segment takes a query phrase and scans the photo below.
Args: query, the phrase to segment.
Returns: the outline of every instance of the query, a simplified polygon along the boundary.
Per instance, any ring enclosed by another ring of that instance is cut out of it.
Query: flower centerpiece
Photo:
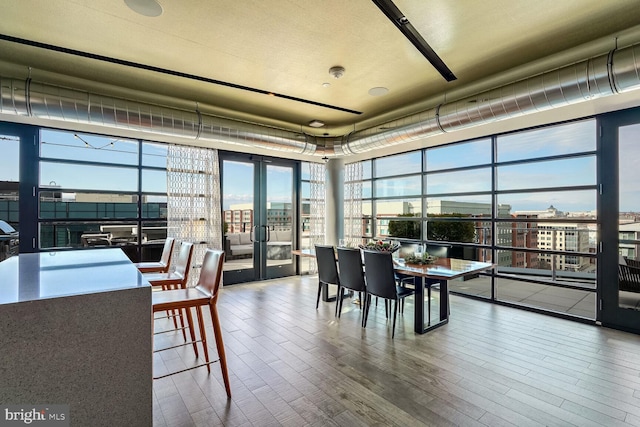
[[[405,257],[405,264],[412,264],[425,265],[434,263],[437,259],[437,257],[430,254],[426,252],[419,254],[414,253]]]
[[[373,240],[364,245],[360,244],[359,248],[366,250],[373,250],[383,252],[388,252],[392,253],[396,251],[400,248],[400,244],[392,242],[387,242],[380,240]]]

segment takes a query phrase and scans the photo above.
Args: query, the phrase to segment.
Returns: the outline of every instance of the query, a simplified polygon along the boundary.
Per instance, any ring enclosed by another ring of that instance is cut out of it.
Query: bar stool
[[[138,269],[142,273],[165,273],[169,271],[175,240],[174,238],[168,237],[165,241],[163,249],[160,260],[155,262],[139,262],[134,264]]]
[[[180,249],[175,265],[175,271],[160,273],[144,273],[143,276],[152,286],[159,286],[164,291],[175,289],[186,289],[188,282],[194,248],[193,243],[187,242],[181,242]],[[173,318],[174,327],[178,329],[176,317],[179,317],[183,336],[186,342],[186,335],[183,317],[181,312],[172,310],[167,316]],[[194,339],[194,333],[191,322],[189,322],[189,327],[192,340]],[[187,320],[190,320],[188,316]]]
[[[187,318],[191,320],[191,308],[195,306],[201,339],[196,341],[192,334],[193,345],[195,350],[196,342],[201,342],[204,350],[205,363],[165,375],[154,377],[156,379],[204,366],[210,371],[210,365],[219,361],[228,398],[231,398],[231,393],[225,352],[217,306],[217,302],[222,275],[222,271],[224,260],[224,251],[208,249],[204,258],[198,284],[194,287],[176,289],[153,293],[152,298],[153,312],[172,310],[186,310]],[[206,332],[202,312],[202,306],[209,306],[219,359],[213,361],[209,360]],[[155,350],[155,352],[166,350],[173,347]],[[196,357],[198,357],[197,349],[195,351]]]

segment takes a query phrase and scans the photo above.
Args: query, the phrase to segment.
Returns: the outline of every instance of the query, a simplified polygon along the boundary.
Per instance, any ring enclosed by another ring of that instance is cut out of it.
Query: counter
[[[21,254],[0,262],[0,404],[52,404],[69,405],[71,425],[111,426],[116,425],[152,426],[152,336],[151,287],[120,249],[97,249]]]

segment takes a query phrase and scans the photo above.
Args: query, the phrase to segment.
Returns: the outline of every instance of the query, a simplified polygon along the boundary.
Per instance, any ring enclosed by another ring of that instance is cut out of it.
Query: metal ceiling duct
[[[640,88],[640,43],[537,75],[453,102],[441,104],[436,107],[423,112],[385,123],[377,127],[355,132],[345,137],[343,144],[335,149],[341,149],[341,154],[362,153],[375,148],[411,142],[436,134],[444,133],[567,105]]]
[[[567,105],[640,88],[640,43],[543,73],[453,102],[441,104],[429,110],[346,135],[341,139],[329,141],[304,134],[203,114],[198,111],[191,111],[91,93],[34,81],[0,77],[0,114],[14,115],[94,125],[206,141],[217,141],[251,147],[259,147],[278,151],[312,155],[326,155],[329,146],[335,155],[346,155],[411,142],[431,136]]]
[[[145,132],[150,134],[172,136],[197,140],[208,140],[288,152],[311,154],[315,152],[315,141],[307,141],[310,137],[303,134],[201,114],[199,111],[191,111],[91,93],[30,80],[19,80],[0,77],[0,113],[45,119],[94,125],[105,127]]]

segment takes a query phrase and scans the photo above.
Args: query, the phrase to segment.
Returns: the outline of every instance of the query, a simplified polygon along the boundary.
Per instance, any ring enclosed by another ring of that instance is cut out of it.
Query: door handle
[[[264,236],[265,238],[265,240],[263,241],[267,242],[271,240],[271,230],[269,230],[269,226],[267,225],[262,225],[259,227],[264,227],[265,231],[266,231]]]

